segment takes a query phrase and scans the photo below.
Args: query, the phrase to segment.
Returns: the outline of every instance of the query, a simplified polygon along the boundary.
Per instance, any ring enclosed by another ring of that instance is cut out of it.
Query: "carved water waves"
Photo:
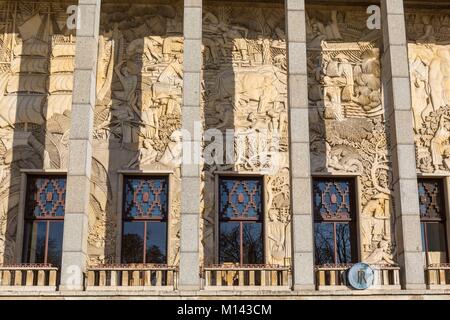
[[[283,6],[258,4],[253,7],[235,4],[225,6],[219,5],[205,6],[203,13],[203,63],[202,112],[205,130],[215,130],[219,138],[231,136],[232,147],[219,157],[222,161],[204,164],[202,174],[201,228],[200,235],[202,247],[201,256],[201,264],[207,265],[217,263],[218,237],[217,232],[218,216],[215,205],[216,177],[221,173],[226,172],[236,174],[264,174],[265,192],[264,196],[265,246],[265,263],[275,265],[290,265],[291,249],[291,231],[288,142],[286,48],[284,10]],[[207,135],[204,144],[205,153],[210,154],[214,149],[214,143],[218,142]]]
[[[418,172],[431,174],[431,173],[448,175],[450,171],[450,11],[443,11],[439,13],[423,10],[423,11],[406,12],[406,21],[408,40],[408,49],[410,72],[413,119],[413,126],[415,131],[416,161]]]
[[[170,188],[168,256],[167,264],[177,266],[179,258],[180,209],[180,167],[178,162],[181,150],[180,139],[172,133],[181,128],[181,112],[183,49],[183,4],[179,2],[160,4],[118,4],[108,3],[102,4],[101,14],[97,79],[97,94],[94,124],[93,162],[91,191],[88,246],[90,265],[120,262],[119,223],[122,216],[118,195],[122,192],[119,185],[119,170],[158,171],[171,172]]]
[[[19,203],[21,169],[66,169],[72,93],[75,38],[75,32],[67,28],[66,23],[67,17],[66,8],[75,2],[66,2],[53,3],[42,1],[0,1],[0,152],[0,263],[14,263],[18,209]]]
[[[395,246],[394,234],[395,216],[392,211],[391,168],[385,118],[381,88],[380,47],[381,34],[379,30],[370,30],[366,28],[367,15],[364,8],[352,7],[344,7],[333,10],[321,7],[311,7],[307,12],[307,31],[308,81],[310,116],[311,164],[313,174],[321,174],[356,177],[358,182],[357,202],[358,206],[356,217],[359,227],[359,260],[373,264],[395,264]]]

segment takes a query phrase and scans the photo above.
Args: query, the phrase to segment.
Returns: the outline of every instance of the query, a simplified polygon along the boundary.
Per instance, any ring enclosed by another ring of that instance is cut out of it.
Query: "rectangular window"
[[[51,264],[60,268],[62,256],[62,248],[64,221],[66,186],[66,177],[58,175],[40,176],[30,174],[27,178],[27,185],[25,213],[23,263],[36,263]]]
[[[314,226],[315,262],[316,265],[332,264],[342,264],[355,262],[356,258],[356,237],[354,195],[354,180],[327,178],[323,179],[314,179],[313,184]]]
[[[448,263],[447,250],[446,232],[445,221],[446,211],[444,203],[444,192],[442,180],[438,179],[418,179],[418,187],[420,214],[423,251],[426,252],[427,264],[442,263]]]
[[[234,263],[243,265],[250,264],[264,264],[263,217],[263,179],[260,177],[221,177],[219,180],[219,263]]]
[[[167,229],[168,207],[168,177],[142,176],[124,176],[123,212],[122,254],[122,263],[142,263],[167,264]]]

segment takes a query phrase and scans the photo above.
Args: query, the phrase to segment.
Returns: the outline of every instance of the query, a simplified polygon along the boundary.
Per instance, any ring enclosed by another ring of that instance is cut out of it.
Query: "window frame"
[[[66,197],[67,195],[67,183],[68,179],[66,171],[25,170],[21,170],[21,185],[20,190],[19,211],[16,240],[20,240],[16,242],[16,259],[18,263],[25,263],[51,265],[48,261],[48,246],[50,226],[50,222],[62,222],[64,223],[66,211],[66,203],[64,203],[64,216],[39,217],[33,216],[28,214],[29,207],[28,206],[28,201],[30,181],[30,177],[37,178],[41,177],[46,178],[50,177],[65,178],[66,182]],[[31,245],[27,243],[29,239],[25,239],[26,235],[25,231],[28,223],[33,227],[39,221],[46,221],[46,231],[44,255],[44,263],[27,262],[27,257],[28,253],[25,249]],[[63,253],[63,248],[61,245],[61,257]],[[64,237],[64,224],[63,226],[63,239]]]
[[[438,187],[440,192],[440,205],[442,208],[442,213],[440,218],[427,218],[422,216],[419,211],[420,221],[420,229],[422,246],[424,245],[426,246],[421,249],[425,256],[425,261],[426,265],[430,264],[428,255],[429,251],[428,234],[427,226],[430,224],[442,225],[444,232],[443,236],[444,238],[444,251],[442,251],[446,253],[446,263],[450,262],[449,249],[449,238],[448,226],[449,220],[447,216],[448,214],[447,208],[448,208],[447,186],[447,182],[448,178],[434,177],[418,177],[417,182],[419,183],[425,181],[433,181],[438,183]],[[419,200],[419,206],[420,204],[420,195],[418,192]],[[424,230],[423,235],[422,234],[422,229]]]
[[[311,179],[312,205],[313,219],[312,233],[313,231],[314,261],[315,265],[319,266],[316,261],[315,230],[317,224],[333,224],[333,252],[333,265],[346,264],[353,264],[360,260],[360,254],[359,241],[360,237],[359,214],[360,203],[358,197],[358,191],[359,181],[358,177],[343,175],[312,175]],[[314,186],[316,181],[345,181],[349,182],[349,188],[350,196],[349,194],[350,206],[350,217],[338,219],[332,218],[328,219],[318,218],[315,212],[314,194]],[[337,260],[338,256],[337,243],[337,224],[348,224],[350,235],[350,245],[351,261],[346,263],[338,263]]]
[[[170,233],[171,197],[171,187],[172,183],[171,172],[153,172],[149,173],[138,171],[139,172],[129,171],[124,172],[119,172],[119,188],[120,186],[119,195],[118,208],[119,212],[118,217],[119,222],[117,229],[121,231],[117,233],[116,262],[120,264],[124,264],[123,259],[123,249],[122,251],[124,230],[126,222],[144,222],[143,255],[143,262],[129,263],[130,264],[150,264],[155,265],[159,263],[149,263],[145,262],[147,253],[147,223],[155,223],[162,222],[166,224],[165,229],[166,234],[165,241],[166,251],[165,249],[166,262],[161,265],[168,265],[170,248],[169,247],[171,234]],[[124,208],[125,204],[125,196],[126,180],[131,178],[144,179],[165,179],[167,186],[167,212],[165,218],[155,217],[140,217],[132,218],[126,217]]]
[[[244,253],[243,246],[243,228],[244,223],[261,223],[261,228],[262,248],[263,254],[262,261],[264,265],[267,263],[267,259],[266,246],[267,242],[265,238],[267,232],[265,196],[266,186],[266,177],[262,174],[253,173],[247,174],[248,173],[225,172],[216,172],[215,179],[215,226],[215,255],[214,260],[217,265],[229,264],[236,264],[226,262],[222,263],[220,261],[220,227],[222,222],[238,222],[240,225],[240,262],[236,265],[243,266],[249,265],[243,263],[243,257]],[[242,179],[255,180],[260,180],[262,190],[261,191],[261,216],[260,220],[253,218],[240,218],[222,219],[220,212],[220,203],[221,197],[220,192],[220,183],[221,179],[234,179],[238,180]],[[252,266],[257,266],[261,264],[252,264]]]

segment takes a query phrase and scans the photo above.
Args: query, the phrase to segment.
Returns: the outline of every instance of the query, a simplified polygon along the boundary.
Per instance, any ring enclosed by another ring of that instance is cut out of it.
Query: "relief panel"
[[[60,3],[16,1],[0,1],[0,10],[0,145],[0,263],[15,263],[15,242],[19,201],[21,169],[67,169],[67,152],[69,135],[75,48],[75,32],[67,29],[66,23],[67,17],[66,8],[75,3]]]
[[[408,41],[408,51],[410,71],[413,120],[413,126],[415,133],[417,171],[423,173],[449,174],[450,170],[450,16],[448,12],[437,13],[415,11],[406,13],[406,21]]]
[[[357,177],[359,205],[357,209],[357,218],[360,232],[359,237],[360,255],[359,260],[373,264],[393,264],[395,253],[394,224],[395,216],[392,211],[391,168],[385,116],[382,100],[381,84],[380,51],[381,35],[379,30],[370,30],[366,28],[367,15],[364,8],[355,7],[332,10],[319,7],[311,7],[307,12],[307,34],[308,82],[310,113],[311,167],[313,174],[322,174],[352,176]]]
[[[284,10],[282,6],[258,5],[251,8],[237,5],[224,6],[214,5],[205,7],[203,11],[203,53],[202,112],[205,137],[215,136],[204,143],[205,157],[214,153],[216,162],[204,162],[202,176],[202,206],[201,241],[203,249],[201,255],[202,263],[207,265],[216,263],[218,240],[216,230],[218,221],[215,194],[216,186],[215,178],[218,172],[227,172],[251,174],[264,174],[265,263],[275,265],[289,265],[291,255],[289,174],[288,151],[286,51]],[[226,152],[218,154],[215,149],[219,139],[229,141]]]
[[[168,264],[177,265],[179,257],[180,173],[179,159],[181,150],[180,137],[175,133],[181,126],[181,108],[183,69],[183,41],[182,34],[183,4],[174,2],[169,4],[137,5],[102,3],[101,14],[97,80],[97,94],[94,124],[93,165],[91,189],[88,249],[91,264],[110,263],[119,262],[117,235],[121,234],[119,223],[122,214],[118,196],[121,192],[119,184],[118,170],[173,171],[173,177],[170,181]]]

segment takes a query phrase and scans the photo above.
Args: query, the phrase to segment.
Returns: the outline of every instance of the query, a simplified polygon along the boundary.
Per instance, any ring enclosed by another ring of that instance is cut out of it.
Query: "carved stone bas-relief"
[[[171,5],[109,4],[102,4],[97,79],[97,94],[94,127],[93,164],[91,190],[88,249],[91,264],[119,262],[119,245],[116,240],[121,231],[117,228],[123,212],[118,203],[119,186],[118,170],[159,171],[157,170],[173,171],[171,182],[171,201],[169,215],[168,264],[174,265],[178,264],[180,199],[180,172],[181,140],[174,132],[181,127],[181,108],[183,65],[183,43],[182,32],[183,6],[179,3]]]
[[[0,24],[1,28],[0,39],[0,263],[15,263],[15,243],[20,187],[20,169],[65,169],[67,165],[67,151],[69,134],[75,48],[74,32],[66,28],[66,7],[74,3],[61,3],[14,1],[0,1]]]
[[[408,13],[406,19],[409,41],[408,45],[411,85],[413,120],[413,125],[415,132],[416,153],[417,171],[424,173],[448,173],[450,169],[450,48],[449,36],[450,32],[450,13],[432,14],[425,12],[418,13]]]
[[[371,31],[366,28],[367,15],[363,9],[333,10],[315,8],[307,11],[307,23],[308,83],[310,114],[311,165],[313,173],[325,173],[333,175],[344,175],[357,177],[360,183],[358,192],[359,204],[356,215],[360,228],[360,243],[361,261],[373,264],[394,264],[395,242],[393,235],[394,214],[392,213],[391,180],[391,172],[388,141],[386,134],[385,116],[382,101],[380,72],[380,32],[376,30]]]
[[[288,150],[286,48],[284,11],[281,6],[262,5],[255,8],[227,5],[227,6],[206,6],[203,11],[203,48],[204,62],[202,95],[203,99],[202,112],[205,132],[204,151],[206,157],[213,157],[216,161],[204,164],[202,176],[202,210],[201,241],[203,248],[201,260],[206,265],[215,263],[218,245],[215,236],[218,221],[215,205],[215,179],[217,172],[228,172],[252,174],[265,174],[265,220],[266,263],[274,265],[290,265],[291,250],[290,219],[290,204]],[[225,153],[215,153],[215,145],[225,137],[231,138],[231,148],[227,148]]]

